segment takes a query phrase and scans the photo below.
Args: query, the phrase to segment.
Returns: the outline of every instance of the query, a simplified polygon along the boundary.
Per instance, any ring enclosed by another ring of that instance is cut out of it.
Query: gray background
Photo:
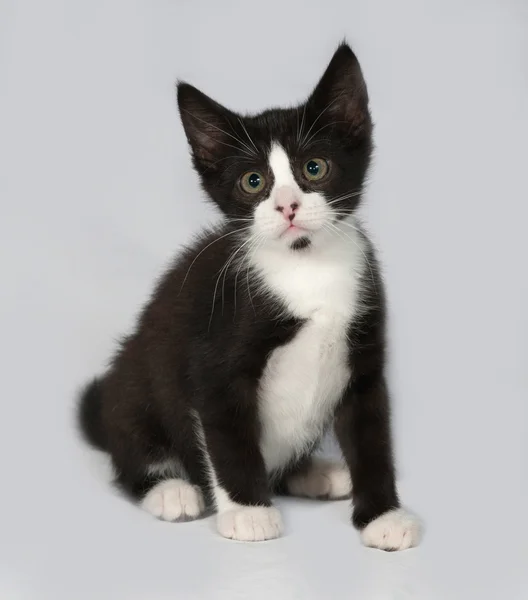
[[[111,599],[226,598],[505,599],[528,598],[527,572],[527,259],[528,9],[526,2],[480,0],[307,2],[303,1],[131,1],[1,0],[0,5],[0,274],[0,343],[2,371],[0,409],[0,599]],[[361,548],[356,532],[348,525],[348,504],[281,501],[287,533],[280,541],[250,545],[220,539],[210,519],[181,525],[157,522],[110,491],[104,458],[80,445],[71,423],[77,386],[103,368],[120,334],[129,330],[155,279],[178,247],[215,214],[202,203],[176,110],[174,88],[176,78],[187,79],[236,110],[252,110],[299,101],[306,97],[344,34],[356,49],[366,74],[376,124],[377,152],[364,215],[384,261],[390,303],[391,377],[395,411],[395,438],[403,499],[426,521],[427,531],[422,547],[396,555]]]

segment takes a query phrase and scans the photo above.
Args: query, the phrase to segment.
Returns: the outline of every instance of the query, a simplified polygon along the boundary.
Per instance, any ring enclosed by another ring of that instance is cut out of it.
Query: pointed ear
[[[342,43],[335,52],[326,70],[308,101],[320,111],[324,111],[335,121],[348,123],[353,126],[361,128],[361,126],[370,122],[370,116],[368,108],[368,94],[359,63],[354,53],[346,43]]]
[[[229,127],[229,117],[232,113],[190,84],[179,82],[177,88],[177,97],[181,120],[195,159],[202,163],[207,164],[213,163],[233,145],[230,135],[227,131]]]

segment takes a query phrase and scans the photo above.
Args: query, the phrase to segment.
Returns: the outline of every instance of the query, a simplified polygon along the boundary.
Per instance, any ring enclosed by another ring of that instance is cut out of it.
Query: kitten
[[[273,539],[282,533],[281,515],[271,502],[275,493],[330,499],[353,497],[353,521],[366,545],[396,551],[417,545],[420,535],[418,522],[400,508],[395,482],[391,444],[389,402],[385,380],[385,313],[382,281],[371,244],[355,218],[372,150],[372,127],[366,87],[357,58],[346,44],[341,44],[308,101],[295,108],[273,109],[254,116],[241,116],[225,108],[187,83],[178,84],[178,104],[193,161],[207,195],[225,215],[220,227],[204,233],[180,255],[158,285],[133,334],[126,338],[106,373],[86,387],[81,399],[78,418],[87,441],[111,454],[119,486],[154,516],[169,521],[198,518],[209,505],[217,511],[217,529],[223,537],[247,541]],[[324,432],[333,426],[347,465],[318,459],[313,453]]]

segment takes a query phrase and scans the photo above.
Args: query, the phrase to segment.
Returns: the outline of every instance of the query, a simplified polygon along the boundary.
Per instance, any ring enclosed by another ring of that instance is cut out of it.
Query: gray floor
[[[528,317],[526,140],[528,136],[528,14],[525,1],[435,2],[376,0],[329,2],[225,2],[5,0],[0,5],[0,347],[2,371],[0,410],[0,599],[21,600],[303,599],[352,598],[404,600],[520,600],[528,597],[527,334]],[[420,548],[392,555],[364,548],[348,521],[349,504],[280,500],[287,531],[281,540],[251,545],[227,541],[217,536],[212,519],[184,524],[158,523],[111,491],[105,459],[80,445],[72,425],[73,399],[80,383],[102,369],[119,334],[128,331],[155,278],[175,250],[212,215],[199,198],[175,108],[173,84],[177,77],[188,79],[233,108],[251,110],[302,99],[316,81],[336,43],[345,33],[360,55],[370,90],[378,145],[365,216],[382,253],[390,301],[391,386],[394,400],[394,424],[402,497],[426,522],[426,536]]]

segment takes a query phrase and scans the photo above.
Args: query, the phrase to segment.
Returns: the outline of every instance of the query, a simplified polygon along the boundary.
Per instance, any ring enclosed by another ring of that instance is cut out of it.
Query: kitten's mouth
[[[307,228],[298,225],[293,223],[291,223],[280,235],[280,237],[289,236],[306,236],[309,231]]]

